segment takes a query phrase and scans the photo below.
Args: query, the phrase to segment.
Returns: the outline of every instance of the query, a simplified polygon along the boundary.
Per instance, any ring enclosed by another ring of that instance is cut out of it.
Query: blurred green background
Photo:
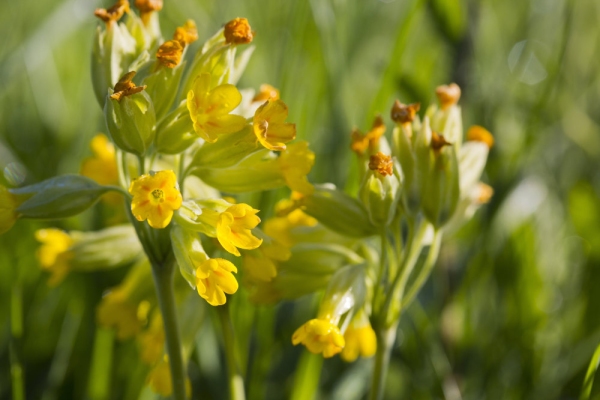
[[[420,101],[423,107],[433,101],[435,86],[456,81],[461,87],[464,125],[485,125],[497,138],[483,179],[495,189],[495,195],[462,230],[446,238],[437,268],[418,300],[403,317],[387,383],[388,399],[578,399],[587,365],[600,339],[600,201],[600,3],[596,0],[287,0],[166,0],[160,19],[166,37],[189,17],[197,22],[201,43],[234,16],[247,17],[256,33],[256,50],[239,86],[256,88],[264,82],[277,87],[290,110],[290,121],[297,122],[299,137],[309,140],[318,157],[310,180],[352,188],[354,160],[349,149],[349,133],[354,126],[366,131],[375,115],[381,112],[391,130],[389,110],[396,97],[405,103]],[[94,133],[106,130],[91,87],[89,62],[93,34],[99,22],[92,16],[94,8],[111,6],[109,1],[5,0],[0,3],[0,149],[1,184],[12,186],[39,181],[57,174],[77,171]],[[89,367],[95,332],[95,307],[105,289],[118,283],[126,271],[70,275],[62,285],[50,289],[35,260],[33,232],[40,227],[90,228],[86,218],[49,223],[22,221],[0,239],[0,399],[11,399],[10,358],[22,360],[28,399],[88,399],[94,377]],[[291,347],[290,334],[309,314],[280,318],[274,331],[266,333],[273,340],[273,361],[268,370],[267,398],[288,398],[301,349]],[[338,358],[324,361],[319,398],[363,399],[368,382],[369,360],[345,366]],[[224,384],[199,368],[195,379],[211,389],[203,398],[225,398]],[[131,361],[131,377],[128,364],[119,366],[113,385],[134,379],[135,361]],[[11,340],[11,329],[23,325],[21,340]],[[22,308],[23,323],[10,317],[17,315]],[[126,343],[116,350],[128,355]],[[600,399],[600,388],[591,393]]]

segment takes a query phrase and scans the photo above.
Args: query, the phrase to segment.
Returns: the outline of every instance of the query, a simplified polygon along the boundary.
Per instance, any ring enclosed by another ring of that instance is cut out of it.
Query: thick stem
[[[166,345],[172,381],[173,395],[174,400],[186,400],[185,381],[186,375],[184,367],[179,329],[177,321],[176,308],[173,286],[174,261],[170,260],[160,264],[156,263],[152,263],[153,276],[159,305],[163,320],[166,340]]]
[[[235,353],[235,343],[234,332],[229,312],[229,304],[225,303],[224,305],[217,307],[217,310],[223,334],[224,348],[227,364],[230,395],[230,400],[245,400],[244,384],[242,375],[241,375]]]
[[[394,323],[392,327],[388,328],[380,328],[376,329],[377,345],[377,350],[375,358],[375,363],[369,399],[372,400],[381,400],[383,397],[385,386],[385,382],[386,378],[391,354],[395,340],[396,335],[397,323]]]

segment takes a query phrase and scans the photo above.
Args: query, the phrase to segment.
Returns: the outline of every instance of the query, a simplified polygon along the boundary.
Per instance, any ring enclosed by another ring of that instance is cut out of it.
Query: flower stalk
[[[223,334],[224,348],[226,358],[228,373],[228,381],[231,400],[245,400],[244,382],[236,356],[236,345],[233,326],[231,320],[229,309],[229,303],[225,303],[224,305],[217,307],[217,311]]]

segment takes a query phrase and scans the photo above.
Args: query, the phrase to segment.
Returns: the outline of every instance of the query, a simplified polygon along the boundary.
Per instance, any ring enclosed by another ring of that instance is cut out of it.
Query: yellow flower
[[[292,232],[294,228],[303,226],[310,227],[317,225],[318,221],[314,218],[308,215],[299,209],[295,209],[285,216],[268,219],[265,223],[264,228],[265,233],[270,236],[276,238],[279,242],[288,247],[292,247],[295,243]]]
[[[0,185],[0,234],[7,232],[14,224],[18,218],[18,213],[17,215],[16,209],[20,204],[20,203],[16,196],[10,193],[6,187]]]
[[[182,201],[182,197],[177,186],[177,182],[176,177],[173,171],[168,170],[166,171],[159,171],[153,174],[143,175],[133,180],[130,185],[129,189],[129,193],[133,195],[131,206],[132,213],[138,221],[148,220],[150,226],[157,229],[164,228],[171,222],[173,211],[180,208]]]
[[[236,204],[229,207],[223,212],[219,214],[216,226],[216,233],[218,241],[226,251],[236,256],[240,256],[239,248],[249,250],[257,248],[261,245],[262,240],[257,238],[252,234],[251,229],[255,228],[261,220],[256,214],[258,210],[254,209],[246,204]]]
[[[159,361],[163,353],[165,340],[165,335],[163,327],[163,322],[161,314],[157,312],[155,312],[151,320],[150,325],[147,330],[138,335],[138,342],[140,346],[140,359],[147,364],[152,365],[158,361]]]
[[[70,261],[73,257],[73,253],[69,249],[73,243],[73,239],[66,233],[60,230],[51,228],[52,229],[42,229],[35,232],[36,239],[42,244],[38,250],[36,255],[40,264],[43,269],[51,273],[48,283],[50,286],[54,286],[61,282],[70,270]]]
[[[238,288],[238,284],[232,272],[237,272],[237,268],[229,261],[221,258],[214,258],[207,260],[196,269],[196,280],[197,290],[200,296],[206,300],[210,304],[214,306],[222,305],[226,303],[226,298],[225,293],[230,294],[234,294]]]
[[[314,166],[315,154],[308,149],[308,143],[304,141],[300,141],[290,145],[288,149],[282,153],[278,160],[278,165],[288,186],[294,191],[301,193],[305,195],[310,195],[314,190],[313,185],[309,183],[306,176]]]
[[[85,159],[82,164],[80,174],[90,178],[102,185],[113,185],[118,183],[118,172],[114,146],[104,134],[97,134],[91,140],[90,147],[94,155]]]
[[[277,263],[288,260],[291,256],[289,248],[276,241],[268,237],[259,248],[251,251],[247,251],[243,253],[243,264],[247,279],[251,282],[261,281],[264,282],[270,282],[277,274]]]
[[[196,78],[192,88],[187,95],[187,105],[195,132],[206,141],[212,143],[216,141],[219,135],[237,132],[246,127],[246,119],[238,115],[230,114],[240,103],[242,99],[241,94],[235,86],[230,84],[224,84],[211,89],[210,88],[211,75],[207,73],[203,73]]]
[[[341,353],[341,357],[345,362],[354,362],[360,354],[361,357],[370,357],[375,354],[377,347],[376,335],[369,323],[364,326],[355,328],[351,323],[344,334],[345,346]]]
[[[286,143],[292,140],[296,137],[296,128],[295,124],[285,122],[288,115],[288,110],[287,106],[283,101],[279,100],[268,100],[256,110],[253,121],[253,126],[254,132],[258,140],[265,148],[276,151],[286,150]]]
[[[106,327],[111,327],[116,329],[117,337],[121,341],[132,337],[138,334],[142,328],[142,322],[138,317],[138,306],[129,301],[125,289],[115,289],[104,296],[97,308],[97,312],[96,316],[99,325]]]
[[[292,342],[295,346],[300,343],[306,346],[309,351],[316,354],[322,353],[325,358],[329,358],[341,352],[345,345],[345,341],[337,326],[328,320],[324,319],[312,319],[303,325],[295,331],[292,337]]]
[[[253,32],[246,18],[235,18],[227,23],[224,27],[224,32],[225,40],[227,44],[246,44],[250,43],[253,39]]]
[[[149,373],[147,377],[147,382],[154,392],[164,397],[169,397],[172,393],[172,383],[168,358],[165,356]],[[189,378],[186,377],[186,397],[190,397],[191,391],[191,384]]]

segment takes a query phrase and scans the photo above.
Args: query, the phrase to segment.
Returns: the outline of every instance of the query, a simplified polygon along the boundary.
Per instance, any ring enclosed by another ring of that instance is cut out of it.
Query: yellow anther
[[[460,98],[461,94],[461,90],[459,86],[455,83],[451,83],[450,85],[445,85],[439,86],[436,90],[436,94],[441,105],[441,109],[446,109],[453,105],[457,104]]]
[[[391,110],[391,119],[395,122],[400,124],[404,124],[411,123],[414,119],[417,113],[420,109],[420,103],[415,103],[406,105],[402,103],[398,100],[396,100]]]
[[[118,0],[111,8],[105,9],[99,8],[95,10],[94,15],[104,21],[109,28],[114,22],[119,20],[125,12],[130,13],[129,2],[126,0]]]
[[[159,62],[166,67],[173,68],[177,66],[181,61],[183,53],[184,45],[182,45],[180,41],[176,40],[169,40],[162,44],[157,51],[156,56]]]
[[[136,73],[135,71],[130,71],[121,77],[117,83],[114,88],[114,93],[109,98],[114,99],[120,101],[123,97],[132,95],[139,92],[143,91],[146,87],[146,85],[137,87],[132,81],[132,80]]]
[[[376,171],[383,176],[393,175],[393,164],[391,156],[388,156],[379,151],[377,154],[370,156],[370,160],[368,166],[370,170]]]

